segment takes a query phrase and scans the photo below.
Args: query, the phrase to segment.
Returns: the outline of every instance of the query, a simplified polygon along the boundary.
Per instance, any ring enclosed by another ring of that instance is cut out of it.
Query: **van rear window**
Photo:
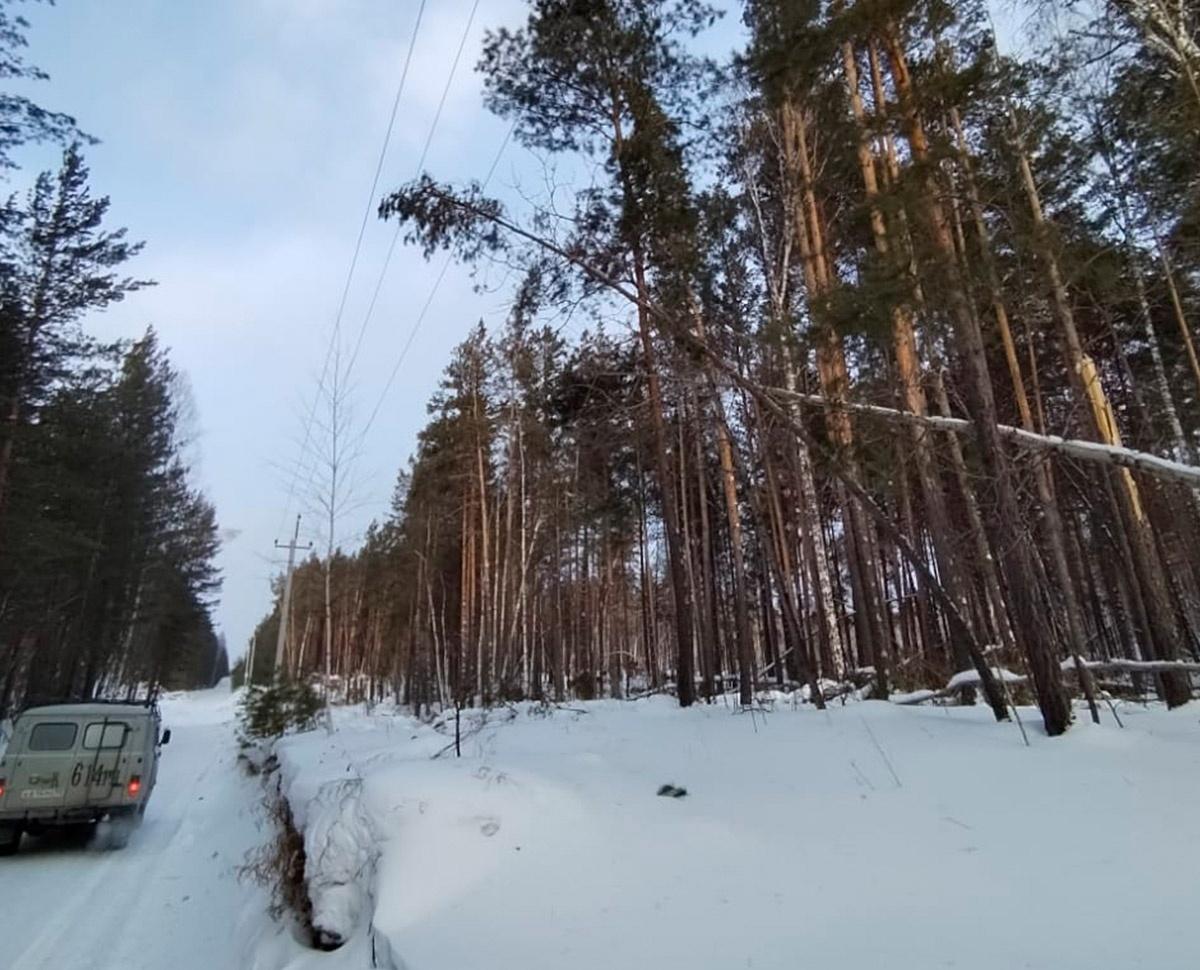
[[[100,749],[105,750],[118,749],[122,747],[127,729],[127,725],[120,723],[93,723],[86,726],[83,742],[83,748],[90,750]]]
[[[70,723],[39,723],[32,728],[27,748],[31,751],[62,751],[69,750],[74,747],[77,731],[77,725]]]

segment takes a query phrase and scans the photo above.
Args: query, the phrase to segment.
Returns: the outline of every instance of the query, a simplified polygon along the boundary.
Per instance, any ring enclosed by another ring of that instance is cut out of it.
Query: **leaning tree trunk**
[[[922,177],[920,207],[934,252],[934,271],[946,292],[958,351],[967,374],[966,391],[985,470],[995,487],[998,516],[992,520],[992,546],[998,550],[1011,602],[1016,634],[1026,656],[1047,734],[1063,734],[1071,722],[1071,709],[1048,630],[1040,611],[1027,543],[1013,540],[1010,530],[1024,528],[1008,461],[997,431],[998,419],[989,369],[979,323],[957,269],[954,245],[937,187],[928,169]],[[926,165],[929,152],[923,124],[915,107],[907,61],[894,29],[884,38],[911,148],[915,164]]]
[[[968,587],[952,539],[953,535],[942,486],[935,465],[931,436],[923,425],[914,422],[907,429],[939,573],[946,589],[965,614],[969,609]],[[873,241],[878,255],[894,269],[902,269],[890,239],[884,214],[879,202],[879,188],[859,82],[857,59],[852,43],[846,40],[842,45],[843,67],[858,136],[857,158],[869,207]],[[893,356],[904,407],[913,414],[924,416],[928,410],[925,393],[921,383],[920,366],[911,309],[896,303],[891,309]],[[966,669],[970,662],[963,644],[954,638],[951,645],[956,670]]]
[[[1022,428],[1031,433],[1036,430],[998,274],[992,255],[990,236],[987,229],[965,135],[957,109],[952,107],[949,114],[954,133],[959,167],[964,180],[982,267],[997,331],[1000,337]],[[1034,457],[1034,475],[1051,563],[1062,601],[1071,653],[1081,674],[1081,680],[1094,722],[1098,720],[1091,676],[1079,662],[1087,646],[1082,610],[1069,566],[1063,522],[1054,488],[1050,462],[1044,455]]]
[[[1021,144],[1015,114],[1010,111],[1009,121],[1021,179],[1035,229],[1035,241],[1049,282],[1055,316],[1060,329],[1062,347],[1076,396],[1098,441],[1104,444],[1120,446],[1121,442],[1113,411],[1093,363],[1083,350],[1057,255],[1052,245],[1029,159]],[[1114,473],[1114,484],[1121,514],[1127,528],[1134,569],[1145,599],[1150,629],[1150,639],[1157,658],[1167,660],[1175,659],[1180,633],[1168,597],[1164,579],[1150,533],[1151,527],[1132,474],[1126,468]],[[1161,679],[1164,698],[1172,708],[1190,700],[1190,689],[1186,677],[1166,672]]]

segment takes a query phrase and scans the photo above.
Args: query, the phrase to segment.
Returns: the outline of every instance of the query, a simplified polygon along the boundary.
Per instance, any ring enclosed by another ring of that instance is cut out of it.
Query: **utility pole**
[[[302,545],[298,541],[301,516],[297,515],[292,542],[284,544],[276,540],[274,544],[276,548],[288,550],[288,557],[284,591],[276,649],[274,668],[274,679],[280,681],[284,658],[284,654],[290,609],[295,551],[299,549],[312,549],[312,542]]]
[[[257,632],[252,635],[251,643],[245,661],[244,686],[248,688],[253,687],[253,668],[255,657],[257,642]]]

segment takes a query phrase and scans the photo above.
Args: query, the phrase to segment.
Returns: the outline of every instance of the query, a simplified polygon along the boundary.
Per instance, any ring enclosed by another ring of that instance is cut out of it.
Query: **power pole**
[[[297,515],[292,542],[284,544],[276,540],[274,544],[276,548],[288,550],[288,557],[284,591],[276,649],[274,668],[274,677],[276,681],[280,680],[283,664],[291,597],[295,550],[300,549],[312,549],[312,542],[302,545],[298,541],[301,516]]]
[[[251,643],[246,657],[244,677],[244,686],[248,688],[253,687],[253,667],[255,659],[257,640],[257,633],[252,635]]]

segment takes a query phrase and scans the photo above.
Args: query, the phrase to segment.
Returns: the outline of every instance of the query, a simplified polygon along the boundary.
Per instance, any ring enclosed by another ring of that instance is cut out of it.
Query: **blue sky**
[[[220,560],[225,585],[215,617],[235,654],[242,652],[255,624],[269,606],[269,579],[280,567],[272,542],[285,537],[291,517],[308,506],[303,496],[287,501],[311,399],[321,368],[417,10],[418,0],[62,0],[55,5],[28,4],[30,59],[52,77],[28,90],[43,106],[72,113],[101,143],[87,150],[95,192],[112,196],[111,220],[148,244],[131,271],[159,283],[86,322],[101,337],[136,336],[153,324],[191,385],[197,415],[192,457],[199,482],[216,505],[225,538]],[[397,470],[405,464],[425,419],[425,406],[453,349],[480,318],[496,324],[507,309],[504,280],[479,294],[465,269],[451,267],[366,439],[354,469],[356,509],[341,522],[338,539],[350,548],[370,520],[384,515]],[[482,109],[480,78],[473,71],[484,29],[525,19],[524,0],[481,0],[425,166],[441,179],[482,178],[504,140],[507,125]],[[470,14],[473,0],[428,0],[381,182],[383,191],[412,177]],[[390,265],[353,374],[351,404],[360,426],[374,410],[441,265],[427,265],[418,251],[400,247]],[[371,217],[343,321],[347,334],[358,334],[393,230]],[[545,173],[540,161],[516,144],[508,145],[490,190],[511,199],[545,193]],[[18,190],[35,170],[56,165],[57,151],[44,147],[17,156],[25,167],[3,189]],[[718,54],[737,44],[741,23],[735,14],[704,39],[706,52]],[[322,541],[310,515],[302,537]]]
[[[307,404],[317,379],[417,9],[416,0],[207,0],[203,3],[156,0],[61,0],[56,6],[30,5],[30,59],[52,75],[30,92],[45,106],[68,111],[102,143],[87,150],[96,192],[112,196],[111,219],[148,243],[132,270],[159,283],[86,323],[93,334],[134,336],[153,324],[190,381],[198,416],[194,458],[198,479],[215,503],[226,538],[221,560],[225,584],[216,619],[238,653],[269,602],[268,581]],[[342,525],[350,543],[371,517],[385,511],[392,483],[425,418],[424,407],[452,348],[478,319],[503,313],[502,294],[475,295],[465,273],[452,267],[367,440],[359,468],[361,508]],[[411,177],[470,12],[470,0],[430,0],[380,186],[393,186]],[[428,167],[451,178],[477,176],[490,164],[507,128],[482,110],[474,64],[484,26],[519,20],[523,5],[515,0],[483,0],[429,155]],[[355,410],[365,414],[373,407],[431,285],[431,271],[416,251],[397,250],[353,376]],[[357,333],[392,230],[371,218],[343,325]],[[498,171],[498,184],[514,184],[529,159],[514,145]],[[25,152],[26,173],[56,164],[54,149]],[[22,186],[21,173],[6,188]]]
[[[29,59],[52,76],[27,91],[46,107],[69,112],[101,143],[87,150],[95,191],[112,197],[111,219],[148,244],[131,271],[159,283],[85,323],[98,336],[135,336],[153,324],[190,384],[197,414],[192,455],[198,481],[215,503],[225,538],[220,560],[225,584],[215,618],[236,655],[269,605],[269,576],[280,567],[272,546],[304,501],[286,502],[312,392],[316,385],[418,6],[417,0],[103,0],[60,0],[24,8],[31,25]],[[365,442],[355,468],[357,508],[338,528],[343,545],[352,546],[371,518],[384,515],[397,470],[406,462],[449,353],[481,317],[494,324],[506,312],[505,286],[477,294],[466,271],[451,267]],[[484,28],[523,21],[523,0],[482,0],[425,166],[443,179],[482,178],[503,141],[508,125],[484,111],[475,66]],[[428,0],[381,183],[382,190],[412,178],[473,0]],[[352,408],[360,425],[374,409],[440,266],[401,246],[394,257],[353,374]],[[356,335],[393,230],[371,217],[342,325]],[[543,190],[542,165],[520,146],[510,144],[497,170],[492,190],[510,196]],[[56,149],[28,149],[5,190],[19,190],[36,169],[56,166]],[[717,47],[732,47],[736,21],[723,25]],[[311,517],[303,537],[321,541]]]

